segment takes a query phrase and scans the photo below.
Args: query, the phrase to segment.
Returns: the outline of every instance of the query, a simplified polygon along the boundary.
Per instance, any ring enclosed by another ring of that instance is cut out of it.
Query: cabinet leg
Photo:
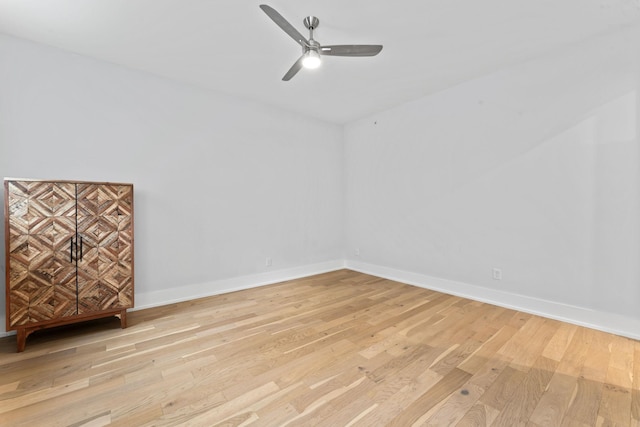
[[[125,310],[121,310],[120,314],[120,318],[121,328],[123,329],[127,327],[126,308]]]
[[[16,332],[17,332],[17,352],[23,352],[25,348],[26,344],[26,339],[27,335],[26,330],[25,328],[18,328]]]

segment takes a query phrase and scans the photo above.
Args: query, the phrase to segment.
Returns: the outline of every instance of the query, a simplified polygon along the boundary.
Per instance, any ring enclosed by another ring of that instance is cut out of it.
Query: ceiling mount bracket
[[[313,16],[309,16],[305,18],[304,18],[303,22],[305,26],[308,30],[315,30],[319,25],[319,20],[317,17]]]

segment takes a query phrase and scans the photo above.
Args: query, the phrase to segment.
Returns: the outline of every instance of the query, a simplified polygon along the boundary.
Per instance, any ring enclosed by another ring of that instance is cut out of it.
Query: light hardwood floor
[[[172,305],[129,313],[129,328],[122,331],[116,318],[35,333],[28,340],[25,353],[15,354],[15,336],[0,339],[0,426],[98,426],[102,425],[287,426],[314,425],[339,426],[425,425],[446,426],[640,426],[640,342],[580,327],[349,271],[343,270],[299,280]]]

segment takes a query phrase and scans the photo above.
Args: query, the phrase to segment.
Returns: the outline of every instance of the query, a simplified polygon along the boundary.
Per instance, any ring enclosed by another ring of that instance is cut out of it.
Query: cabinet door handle
[[[70,263],[74,262],[73,261],[73,238],[70,238]]]
[[[83,258],[83,239],[81,235],[80,238],[80,248],[79,259],[82,260]]]

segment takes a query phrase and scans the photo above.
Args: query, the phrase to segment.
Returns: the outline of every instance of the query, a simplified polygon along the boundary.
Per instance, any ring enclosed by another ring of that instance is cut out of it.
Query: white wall
[[[132,182],[135,186],[135,237],[136,305],[140,307],[319,272],[343,265],[343,157],[342,128],[235,98],[207,92],[164,79],[8,37],[0,36],[0,176],[12,177]],[[272,257],[273,266],[265,266],[265,257]],[[0,257],[4,276],[4,244]],[[0,304],[4,318],[4,292]]]
[[[640,220],[640,161],[638,149],[638,70],[635,58],[622,48],[612,49],[611,40],[604,38],[495,73],[346,126],[346,250],[349,267],[363,271],[621,333],[640,338],[640,236],[637,225]],[[503,280],[492,279],[492,268],[502,268]]]

